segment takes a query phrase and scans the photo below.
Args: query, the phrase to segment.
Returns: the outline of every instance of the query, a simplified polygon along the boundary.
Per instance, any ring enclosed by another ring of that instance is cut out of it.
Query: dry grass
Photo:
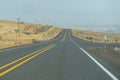
[[[100,43],[105,42],[104,37],[106,34],[107,38],[107,43],[111,43],[120,44],[120,34],[113,34],[107,33],[93,32],[86,31],[78,30],[72,30],[72,35],[80,39],[94,42],[102,42]]]
[[[58,35],[62,30],[61,28],[51,26],[43,25],[39,24],[41,25],[36,25],[22,22],[21,24],[20,22],[19,28],[20,32],[18,33],[17,33],[13,30],[18,29],[18,23],[16,22],[10,21],[0,20],[0,49],[9,47],[27,44],[32,44],[34,40],[35,41],[43,41],[52,39]],[[16,35],[17,37],[17,43],[16,40]]]

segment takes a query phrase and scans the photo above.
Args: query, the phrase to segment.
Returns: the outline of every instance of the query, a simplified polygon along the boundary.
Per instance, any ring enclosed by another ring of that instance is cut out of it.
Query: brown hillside
[[[5,48],[13,46],[27,44],[31,44],[35,41],[43,41],[52,39],[58,35],[62,30],[61,28],[50,26],[38,24],[40,25],[37,25],[28,23],[20,22],[19,24],[19,28],[18,26],[18,22],[10,21],[0,20],[0,49],[3,48]],[[18,29],[21,31],[16,33],[15,30]]]
[[[79,30],[72,30],[72,35],[80,39],[94,42],[98,42],[102,43],[105,42],[104,35],[105,36],[106,34],[107,38],[107,42],[106,40],[107,43],[111,43],[120,44],[120,34],[112,34],[108,33],[96,32],[85,31]]]

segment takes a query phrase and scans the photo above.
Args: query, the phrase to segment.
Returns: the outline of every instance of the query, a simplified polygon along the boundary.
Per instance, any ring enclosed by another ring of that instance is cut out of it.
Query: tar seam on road
[[[42,53],[49,50],[50,49],[56,46],[56,44],[52,45],[51,45],[44,48],[40,51],[40,50],[36,52],[34,52],[34,53],[35,54],[22,61],[8,69],[0,73],[0,77],[1,77],[13,70],[27,62],[32,59],[36,57]],[[18,58],[18,60],[19,60],[19,59]],[[13,64],[13,63],[12,62],[12,64]],[[10,63],[10,65],[11,65],[11,64]],[[8,64],[8,66],[9,66],[9,65]],[[32,54],[33,54],[33,53],[32,53]]]

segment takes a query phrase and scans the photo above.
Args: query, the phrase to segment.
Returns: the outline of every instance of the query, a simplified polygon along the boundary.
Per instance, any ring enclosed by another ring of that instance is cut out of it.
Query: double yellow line
[[[64,41],[66,37],[66,33],[65,32],[64,37],[59,41],[63,42]]]
[[[56,44],[51,44],[53,45],[50,45],[41,49],[41,50],[36,51],[30,54],[18,59],[11,62],[7,64],[0,67],[0,70],[6,69],[6,70],[0,73],[0,77],[1,77],[13,70],[27,62],[32,59],[36,57],[42,53],[56,46]],[[8,67],[12,65],[13,65],[15,66],[9,67],[11,68],[5,69]],[[17,63],[18,64],[16,64],[16,63]],[[14,64],[15,64],[15,65],[14,65]]]

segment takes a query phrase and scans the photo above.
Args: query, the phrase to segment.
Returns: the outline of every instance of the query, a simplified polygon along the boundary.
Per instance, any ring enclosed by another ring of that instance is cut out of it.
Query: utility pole
[[[20,38],[20,18],[17,18],[18,26],[18,35]]]
[[[36,19],[35,23],[37,26],[38,21]]]
[[[36,19],[35,24],[37,28],[38,26],[38,21]]]
[[[48,21],[47,25],[49,26],[49,19],[48,17]]]
[[[107,50],[107,42],[106,44],[107,40],[107,36],[105,34],[104,38],[105,42],[104,49],[105,47],[105,54]]]
[[[15,45],[17,46],[17,41],[18,43],[17,38],[17,33],[15,29],[16,35]]]
[[[17,18],[17,22],[18,26],[17,24],[17,29],[14,29],[14,30],[16,34],[16,39],[15,44],[17,47],[18,43],[18,37],[20,37],[20,25],[19,27],[20,18]]]
[[[92,24],[93,32],[95,32],[95,26],[96,25]]]

